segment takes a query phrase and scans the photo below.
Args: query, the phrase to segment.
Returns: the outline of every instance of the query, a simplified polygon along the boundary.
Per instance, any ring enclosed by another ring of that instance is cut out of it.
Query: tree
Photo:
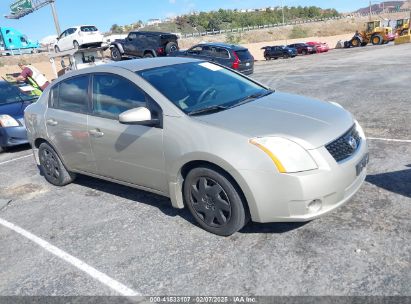
[[[122,27],[117,24],[113,24],[110,29],[110,32],[114,34],[122,34],[124,32]]]

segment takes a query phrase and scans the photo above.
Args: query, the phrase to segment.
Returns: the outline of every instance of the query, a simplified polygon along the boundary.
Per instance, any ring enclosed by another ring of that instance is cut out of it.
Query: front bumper
[[[309,221],[324,215],[339,207],[351,199],[364,182],[366,175],[366,167],[357,177],[356,165],[361,162],[368,153],[367,142],[363,140],[357,152],[347,160],[337,163],[324,147],[309,151],[319,166],[319,169],[310,171],[290,174],[279,174],[273,164],[273,171],[255,171],[245,170],[240,172],[248,187],[245,194],[249,204],[252,220],[256,222],[300,222]]]
[[[0,127],[0,147],[10,147],[25,144],[29,143],[28,142],[26,129],[24,125],[16,127],[8,127],[6,128]]]

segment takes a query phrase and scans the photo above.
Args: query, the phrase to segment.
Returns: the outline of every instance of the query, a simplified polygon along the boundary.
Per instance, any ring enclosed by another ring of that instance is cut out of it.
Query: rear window
[[[240,60],[248,60],[252,59],[252,56],[250,52],[246,49],[246,50],[235,51],[235,52]]]
[[[91,32],[98,31],[98,29],[94,26],[83,26],[80,28],[82,32]]]

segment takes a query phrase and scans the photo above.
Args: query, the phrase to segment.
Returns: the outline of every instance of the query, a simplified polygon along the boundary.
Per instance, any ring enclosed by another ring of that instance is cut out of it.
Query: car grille
[[[339,162],[345,160],[356,152],[360,146],[361,142],[361,138],[355,126],[355,125],[349,129],[346,133],[337,139],[330,143],[326,145],[326,148],[336,161]]]

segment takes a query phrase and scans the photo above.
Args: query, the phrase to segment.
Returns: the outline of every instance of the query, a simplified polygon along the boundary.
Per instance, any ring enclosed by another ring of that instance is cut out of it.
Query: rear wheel
[[[284,59],[288,59],[290,57],[289,54],[284,54],[283,57]]]
[[[153,58],[154,57],[152,53],[146,53],[145,55],[144,53],[144,58]]]
[[[50,145],[46,143],[42,143],[39,148],[39,152],[40,168],[46,180],[50,183],[57,186],[62,186],[66,185],[70,183],[75,179],[76,175],[68,171],[65,167],[57,154],[54,150]]]
[[[111,57],[113,61],[121,61],[122,58],[120,50],[116,47],[114,46],[111,50]]]
[[[167,54],[168,54],[178,51],[178,47],[177,43],[173,42],[168,42],[165,48],[166,55]]]
[[[301,54],[302,52],[302,55],[307,55],[308,53],[308,51],[306,50],[302,50]]]
[[[242,198],[240,194],[227,174],[207,167],[194,168],[189,172],[184,182],[184,198],[188,208],[195,219],[202,228],[212,233],[223,236],[228,236],[240,230],[248,222],[249,217]]]
[[[269,61],[271,58],[269,56],[265,56],[265,60]]]
[[[383,41],[383,39],[381,35],[377,34],[378,35],[375,35],[371,37],[371,41],[373,45],[381,45]]]

